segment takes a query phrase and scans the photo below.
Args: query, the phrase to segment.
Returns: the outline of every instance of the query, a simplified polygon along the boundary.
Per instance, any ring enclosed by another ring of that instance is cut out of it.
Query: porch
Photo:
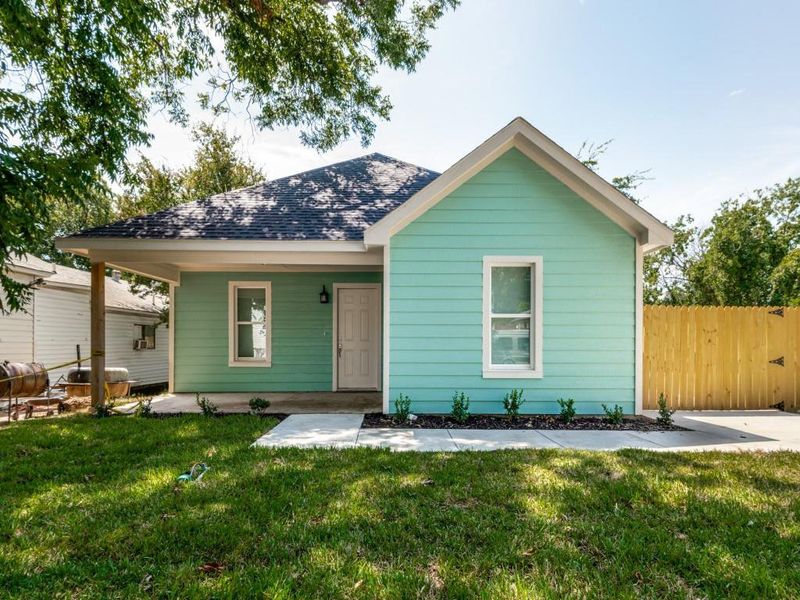
[[[248,401],[255,396],[269,400],[271,404],[265,412],[272,414],[354,414],[379,413],[382,409],[382,394],[378,392],[280,392],[258,393],[204,393],[200,395],[212,401],[222,413],[246,413],[250,411]],[[154,413],[159,414],[190,413],[199,413],[200,409],[196,403],[196,395],[191,393],[167,393],[153,398],[151,406]]]

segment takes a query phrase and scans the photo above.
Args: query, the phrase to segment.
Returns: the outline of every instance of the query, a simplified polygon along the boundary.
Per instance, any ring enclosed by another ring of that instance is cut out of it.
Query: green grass
[[[98,420],[80,416],[23,423],[0,431],[0,597],[309,597],[396,598],[430,597],[797,598],[800,593],[800,454],[659,454],[642,451],[595,453],[550,450],[443,454],[399,454],[370,450],[252,450],[247,446],[273,422],[250,417],[149,419],[117,418]],[[200,485],[177,485],[174,477],[198,459],[212,466]],[[202,574],[198,568],[211,561],[225,566],[219,574]]]

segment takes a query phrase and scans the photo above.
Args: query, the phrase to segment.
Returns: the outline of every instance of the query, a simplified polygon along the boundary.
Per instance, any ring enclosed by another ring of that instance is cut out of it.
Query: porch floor
[[[256,396],[269,400],[272,404],[265,412],[276,414],[304,414],[379,413],[382,409],[382,394],[378,392],[275,392],[267,393],[247,392],[243,393],[201,393],[201,397],[206,397],[214,403],[221,412],[230,413],[249,413],[249,400]],[[168,393],[154,397],[151,406],[154,413],[199,413],[200,410],[196,403],[196,395],[192,393]]]

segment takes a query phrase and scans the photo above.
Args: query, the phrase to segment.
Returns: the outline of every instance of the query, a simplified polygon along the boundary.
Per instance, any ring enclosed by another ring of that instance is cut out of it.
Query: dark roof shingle
[[[375,153],[358,158],[180,205],[161,211],[82,231],[74,237],[98,237],[164,239],[298,240],[361,240],[365,229],[399,206],[437,177],[438,173],[379,154]]]

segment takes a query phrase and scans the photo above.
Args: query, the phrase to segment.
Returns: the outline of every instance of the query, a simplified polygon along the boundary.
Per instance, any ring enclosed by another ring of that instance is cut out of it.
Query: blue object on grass
[[[204,463],[194,463],[188,472],[187,471],[178,476],[177,481],[182,482],[197,482],[201,480],[203,476],[210,468]]]

